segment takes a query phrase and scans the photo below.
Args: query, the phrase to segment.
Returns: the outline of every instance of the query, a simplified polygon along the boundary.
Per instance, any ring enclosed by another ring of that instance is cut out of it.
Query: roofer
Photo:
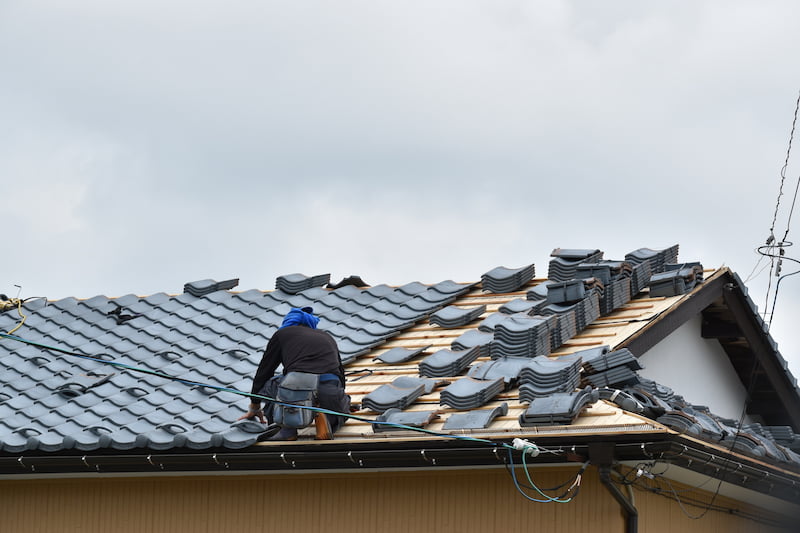
[[[284,318],[281,327],[268,342],[254,378],[251,393],[276,399],[279,383],[289,372],[300,372],[319,375],[317,394],[319,407],[332,411],[344,413],[350,413],[350,397],[345,394],[344,386],[345,380],[343,367],[336,342],[329,333],[316,329],[320,318],[314,316],[312,307],[292,308]],[[316,413],[317,439],[328,438],[345,422],[346,417]],[[259,399],[251,399],[248,411],[240,420],[257,418],[261,423],[274,422],[272,409],[268,408],[266,418]],[[297,440],[297,429],[285,427],[266,440]],[[283,375],[273,376],[279,364],[283,364]]]

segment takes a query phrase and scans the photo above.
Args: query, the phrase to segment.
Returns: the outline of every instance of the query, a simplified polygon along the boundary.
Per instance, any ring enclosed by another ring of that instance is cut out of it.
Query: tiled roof
[[[553,280],[533,279],[533,265],[514,270],[499,266],[480,277],[493,286],[449,281],[428,285],[413,281],[403,286],[340,284],[334,289],[324,288],[330,276],[293,274],[279,277],[276,290],[231,291],[239,280],[187,282],[182,294],[28,300],[21,308],[27,318],[15,334],[32,345],[8,337],[0,338],[0,451],[2,455],[107,449],[113,453],[128,450],[216,449],[237,450],[255,445],[264,427],[252,421],[238,422],[247,400],[222,389],[249,390],[264,347],[290,307],[312,307],[320,317],[320,327],[335,336],[348,374],[347,391],[361,410],[337,432],[335,442],[407,438],[410,430],[367,422],[380,420],[446,434],[506,435],[516,433],[558,434],[574,430],[617,433],[633,427],[638,431],[667,432],[667,428],[720,443],[733,438],[736,425],[718,419],[665,388],[638,377],[636,358],[621,346],[687,297],[684,292],[703,289],[702,268],[695,264],[676,265],[677,246],[660,251],[640,249],[626,256],[626,261],[603,261],[600,250],[555,250],[548,271],[557,275]],[[800,438],[790,427],[775,426],[741,432],[749,438],[736,449],[797,466]],[[17,311],[0,312],[0,331],[10,331],[21,322]],[[645,267],[659,287],[659,296],[650,295],[640,276]],[[310,428],[300,432],[300,443],[313,434]],[[151,373],[133,372],[127,367],[143,368]],[[599,391],[604,385],[621,392]],[[38,346],[58,347],[62,353]]]

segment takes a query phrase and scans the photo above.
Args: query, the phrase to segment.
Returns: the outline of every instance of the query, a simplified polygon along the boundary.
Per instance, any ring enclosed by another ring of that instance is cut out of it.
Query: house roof
[[[384,454],[374,465],[387,465],[393,449],[398,457],[422,451],[422,461],[441,464],[468,456],[470,461],[497,461],[497,453],[481,443],[521,436],[557,446],[586,443],[599,437],[639,445],[645,441],[660,449],[702,440],[691,449],[717,448],[717,454],[734,453],[795,475],[800,471],[800,392],[739,278],[727,269],[706,272],[696,263],[677,263],[677,246],[662,250],[638,249],[617,261],[603,260],[601,250],[554,249],[545,278],[536,278],[533,265],[516,268],[496,267],[474,282],[409,283],[401,286],[367,285],[357,276],[331,286],[329,276],[286,275],[276,279],[276,290],[235,290],[239,280],[187,282],[181,294],[26,300],[19,309],[26,319],[10,308],[0,314],[0,331],[15,331],[0,338],[0,473],[19,473],[37,462],[39,471],[89,467],[88,453],[101,456],[124,472],[126,458],[158,455],[179,462],[202,450],[226,455],[226,463],[253,468],[252,454],[271,456],[279,468],[291,467],[294,452],[313,462],[311,451],[336,455],[336,467]],[[347,371],[347,392],[360,408],[330,442],[315,442],[309,428],[296,443],[257,443],[264,427],[252,421],[237,422],[246,402],[235,391],[248,391],[264,346],[290,308],[311,306],[321,318],[320,327],[335,336]],[[719,339],[753,400],[748,409],[765,423],[741,428],[691,403],[691,391],[674,391],[637,375],[637,358],[693,316],[703,315],[703,336]],[[446,457],[429,459],[439,449]]]

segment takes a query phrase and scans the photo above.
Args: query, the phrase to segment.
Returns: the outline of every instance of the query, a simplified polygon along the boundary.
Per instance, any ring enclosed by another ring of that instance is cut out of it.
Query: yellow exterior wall
[[[592,467],[585,473],[579,496],[570,504],[532,504],[517,493],[508,474],[502,469],[457,471],[381,472],[347,474],[66,479],[0,481],[0,531],[18,533],[38,532],[83,533],[95,532],[134,533],[167,532],[212,533],[270,531],[303,531],[407,533],[426,530],[437,533],[473,531],[624,532],[624,522],[618,504],[601,484]],[[774,531],[751,521],[712,510],[701,520],[687,519],[676,502],[637,490],[635,497],[640,514],[639,531],[643,533],[675,531],[717,531],[749,533]],[[537,469],[534,480],[543,487],[557,485],[569,478],[576,469]]]

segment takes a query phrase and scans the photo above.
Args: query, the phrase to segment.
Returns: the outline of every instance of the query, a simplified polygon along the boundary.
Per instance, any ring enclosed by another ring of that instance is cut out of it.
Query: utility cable
[[[786,175],[789,163],[798,115],[800,111],[800,92],[798,92],[784,163],[780,172],[780,184],[771,226],[766,241],[766,246],[759,247],[758,252],[763,256],[770,257],[770,275],[765,296],[765,316],[773,314],[769,310],[770,295],[772,290],[772,276],[779,277],[781,265],[785,251],[792,244],[786,242],[790,231],[792,217],[800,187],[800,178],[799,176],[787,219],[786,229],[782,241],[776,242],[775,229],[780,208],[781,199],[786,179]],[[771,253],[775,247],[780,251],[778,256]],[[763,247],[767,249],[770,253],[762,252]]]
[[[781,177],[780,185],[774,213],[767,244],[771,244],[774,240],[774,232],[779,210],[781,196],[783,195],[783,189],[786,177],[786,173],[788,166],[796,125],[798,115],[798,111],[800,111],[800,92],[798,92],[798,96],[791,128],[789,138],[787,150],[784,163],[780,173]]]
[[[781,266],[783,261],[791,262],[800,265],[800,260],[790,257],[785,255],[784,249],[790,247],[795,243],[789,241],[784,241],[777,255],[770,251],[776,246],[772,245],[765,245],[757,248],[758,253],[765,257],[771,258],[774,265],[774,260],[778,258],[778,265],[774,270],[775,274],[779,275],[781,271]],[[773,296],[772,306],[769,305],[769,297],[771,290],[772,274],[771,270],[770,281],[767,292],[767,300],[765,304],[764,319],[768,321],[768,330],[771,325],[774,314],[774,308],[776,303],[781,281],[783,278],[795,274],[792,273],[782,276],[778,276],[779,278],[775,288],[775,292]]]
[[[670,488],[666,489],[658,485],[652,486],[642,479],[638,479],[629,484],[634,488],[667,498],[678,503],[684,515],[691,519],[694,516],[686,509],[686,505],[694,507],[705,507],[709,506],[708,502],[699,499],[688,495],[679,496],[679,494],[693,491],[695,488],[677,489],[666,479],[664,480]],[[711,504],[710,510],[737,516],[749,520],[762,524],[777,527],[784,525],[774,520],[767,518],[733,507],[717,504]]]
[[[774,316],[777,299],[779,293],[780,283],[786,278],[794,275],[800,273],[800,270],[780,276],[776,284],[775,293],[774,293],[772,306],[767,326],[768,331],[771,328],[772,321]]]
[[[566,482],[553,489],[541,489],[532,480],[526,460],[529,450],[527,449],[522,449],[522,457],[523,469],[529,484],[525,485],[518,480],[514,463],[513,454],[513,448],[508,447],[508,463],[506,467],[511,476],[516,489],[524,497],[530,501],[541,503],[569,503],[576,497],[579,491],[583,472],[588,466],[588,462],[584,463],[576,474]],[[568,489],[561,494],[555,497],[545,494],[544,490],[557,490],[564,487],[567,483],[571,483]],[[545,499],[531,496],[524,491],[523,488],[534,490],[540,496]]]

